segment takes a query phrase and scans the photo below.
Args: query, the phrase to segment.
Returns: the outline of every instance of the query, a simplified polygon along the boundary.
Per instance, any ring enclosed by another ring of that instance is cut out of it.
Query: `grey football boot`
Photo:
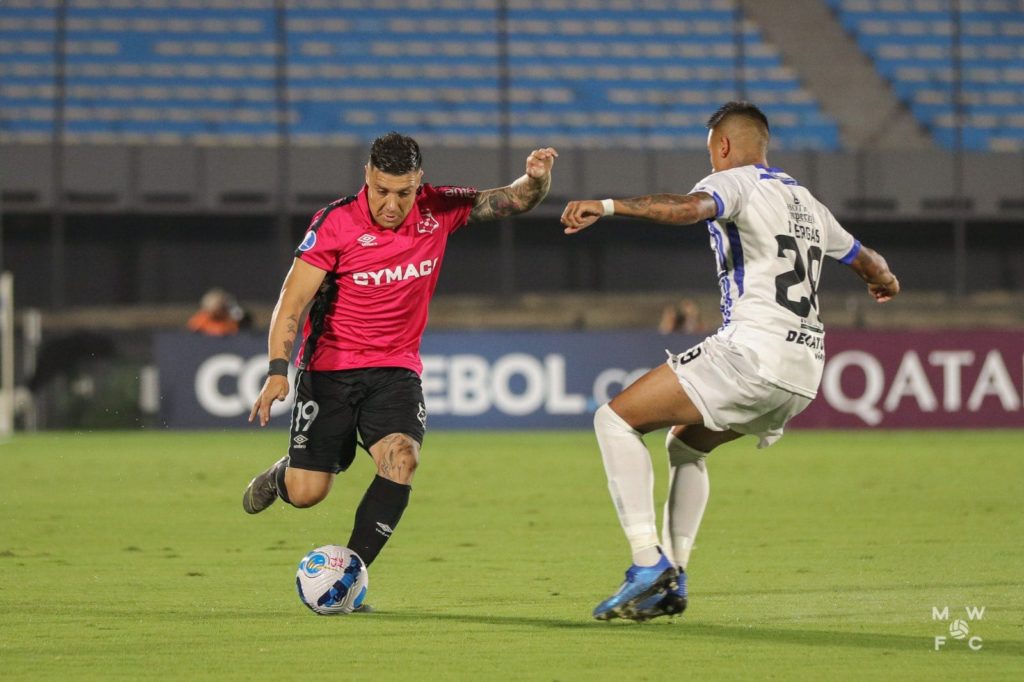
[[[276,483],[276,478],[280,469],[288,466],[289,456],[285,455],[268,469],[252,479],[244,492],[242,501],[244,510],[251,515],[262,511],[271,505],[279,496]]]

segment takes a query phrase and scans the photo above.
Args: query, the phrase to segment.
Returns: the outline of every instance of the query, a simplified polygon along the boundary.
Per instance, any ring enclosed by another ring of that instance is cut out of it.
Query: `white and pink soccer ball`
[[[357,554],[348,548],[336,545],[327,545],[315,549],[306,554],[299,563],[296,575],[296,586],[300,598],[305,605],[317,614],[330,615],[350,613],[362,605],[368,586],[368,574],[365,564]]]

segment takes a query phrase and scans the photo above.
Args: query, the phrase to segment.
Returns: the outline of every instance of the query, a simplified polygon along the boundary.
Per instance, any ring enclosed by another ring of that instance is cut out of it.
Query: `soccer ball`
[[[368,572],[362,559],[353,551],[345,547],[334,545],[327,545],[315,549],[305,555],[299,563],[296,575],[296,585],[299,597],[305,605],[317,614],[328,615],[350,613],[362,604],[368,588]]]
[[[951,624],[949,629],[951,634],[955,639],[960,640],[966,638],[969,633],[969,627],[966,621],[962,619],[956,619]]]

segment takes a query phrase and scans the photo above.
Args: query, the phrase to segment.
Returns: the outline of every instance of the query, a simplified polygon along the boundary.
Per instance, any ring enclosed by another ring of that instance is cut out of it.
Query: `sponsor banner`
[[[939,331],[929,332],[851,331],[827,331],[826,338],[826,366],[817,398],[792,424],[798,427],[980,428],[1024,426],[1024,333],[1016,331]]]
[[[666,337],[654,332],[481,332],[427,333],[421,351],[424,364],[423,384],[429,428],[590,428],[594,409],[665,358],[665,347],[679,353],[700,341],[701,337],[676,335]],[[158,334],[155,356],[160,369],[162,421],[171,428],[231,428],[248,426],[247,417],[263,383],[267,365],[265,338],[254,334],[213,339],[180,332]],[[275,403],[273,424],[286,425],[291,403]]]
[[[664,348],[679,354],[699,342],[701,337],[640,332],[475,332],[427,333],[422,348],[427,425],[431,428],[590,428],[593,410],[665,358]],[[1024,334],[1013,332],[933,332],[831,331],[826,336],[827,361],[819,396],[792,425],[807,428],[935,428],[966,427],[975,428],[1024,426]],[[246,420],[266,375],[265,336],[252,334],[217,339],[172,331],[158,336],[155,351],[161,379],[161,413],[165,425],[175,428],[252,428]],[[272,425],[286,427],[291,403],[275,403]]]
[[[265,379],[268,365],[265,334],[246,333],[227,337],[210,337],[184,332],[164,332],[157,335],[155,342],[155,354],[160,380],[161,421],[171,428],[230,428],[250,426],[247,419]],[[289,401],[276,403],[272,409],[273,422],[286,425],[292,402],[289,395]]]
[[[699,342],[704,337],[679,335],[663,336],[656,332],[632,331],[628,332],[471,332],[426,334],[421,351],[424,364],[423,385],[427,410],[427,427],[446,428],[591,428],[594,410],[666,358],[666,349],[679,354]]]

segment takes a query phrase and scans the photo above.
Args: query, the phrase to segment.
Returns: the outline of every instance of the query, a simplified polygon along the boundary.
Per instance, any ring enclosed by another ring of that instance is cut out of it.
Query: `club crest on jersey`
[[[432,234],[440,225],[438,221],[434,218],[429,210],[423,210],[421,213],[421,219],[417,224],[417,232],[424,234]]]
[[[317,239],[316,232],[310,229],[306,234],[301,244],[299,245],[298,250],[304,252],[310,250],[315,246]]]
[[[360,245],[364,247],[377,246],[377,239],[375,235],[367,233],[357,239],[357,241]]]

